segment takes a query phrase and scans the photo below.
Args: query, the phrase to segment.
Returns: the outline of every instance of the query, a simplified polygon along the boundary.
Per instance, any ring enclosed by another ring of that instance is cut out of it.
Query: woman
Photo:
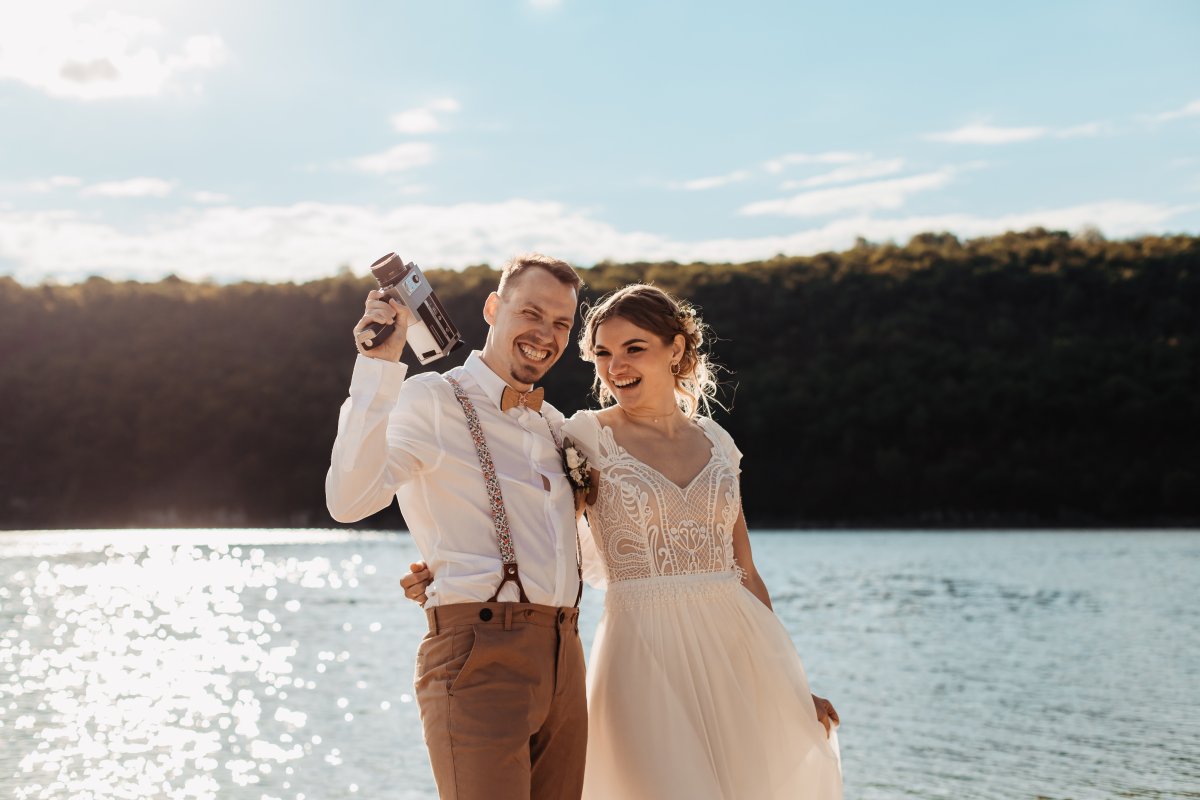
[[[739,451],[728,434],[704,413],[715,385],[702,345],[704,326],[693,310],[652,285],[631,285],[608,295],[586,313],[581,340],[582,358],[595,362],[597,390],[605,409],[578,412],[562,429],[589,461],[590,483],[581,540],[590,583],[607,586],[605,610],[592,647],[588,672],[589,735],[584,796],[593,800],[841,798],[841,776],[833,707],[810,692],[802,664],[786,631],[771,611],[770,597],[754,565],[740,500]]]

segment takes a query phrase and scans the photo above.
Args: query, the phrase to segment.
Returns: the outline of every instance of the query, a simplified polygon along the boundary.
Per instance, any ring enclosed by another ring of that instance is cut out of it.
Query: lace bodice
[[[562,431],[579,445],[593,467],[601,472],[597,502],[588,509],[588,526],[580,526],[586,574],[592,584],[654,577],[718,572],[736,569],[732,546],[733,528],[741,509],[738,476],[741,455],[727,433],[714,421],[702,417],[698,421],[711,443],[710,460],[686,487],[679,486],[658,471],[628,454],[615,440],[611,429],[601,423],[594,412],[580,411],[566,423]]]

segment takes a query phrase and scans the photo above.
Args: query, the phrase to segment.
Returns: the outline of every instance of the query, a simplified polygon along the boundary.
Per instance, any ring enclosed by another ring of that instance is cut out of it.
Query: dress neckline
[[[593,418],[598,426],[607,433],[608,440],[627,458],[646,468],[686,496],[699,478],[714,465],[718,450],[718,444],[705,425],[697,420],[696,424],[710,444],[709,457],[701,468],[686,484],[682,486],[645,461],[631,455],[627,449],[616,440],[614,431],[608,424],[600,420],[597,412],[593,412]]]

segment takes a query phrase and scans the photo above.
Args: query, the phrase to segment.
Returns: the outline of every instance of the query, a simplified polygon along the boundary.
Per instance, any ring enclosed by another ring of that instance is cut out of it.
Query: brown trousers
[[[587,725],[583,652],[578,633],[578,610],[525,603],[460,603],[426,610],[431,629],[420,645],[416,659],[415,691],[434,774],[441,800],[577,800],[581,796],[586,750]]]

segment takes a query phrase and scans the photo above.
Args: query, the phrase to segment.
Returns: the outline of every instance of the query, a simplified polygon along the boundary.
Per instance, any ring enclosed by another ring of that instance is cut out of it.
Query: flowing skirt
[[[836,800],[842,796],[840,757],[835,731],[829,739],[817,719],[802,662],[781,622],[729,572],[621,581],[609,585],[588,668],[589,733],[584,800]]]

